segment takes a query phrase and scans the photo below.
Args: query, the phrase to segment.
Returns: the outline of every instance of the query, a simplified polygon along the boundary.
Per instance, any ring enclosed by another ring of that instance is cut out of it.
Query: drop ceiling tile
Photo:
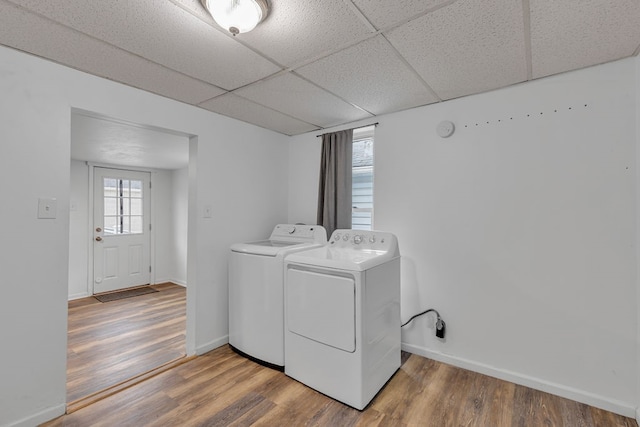
[[[89,37],[85,37],[77,32],[31,13],[6,2],[0,2],[0,14],[3,18],[3,23],[0,27],[0,40],[8,46],[50,59],[88,73],[103,77],[187,103],[195,104],[224,93],[222,89],[162,67],[152,62]]]
[[[267,19],[252,31],[248,33],[241,34],[237,37],[248,44],[284,66],[289,67],[346,45],[356,39],[364,38],[370,34],[370,30],[356,13],[342,0],[326,0],[318,1],[296,0],[279,0],[270,2],[272,9]]]
[[[234,92],[238,95],[296,118],[308,123],[313,123],[322,127],[329,127],[369,117],[371,115],[353,106],[320,88],[291,73],[283,75],[247,86]]]
[[[387,35],[388,39],[438,95],[443,99],[448,99],[489,90],[523,81],[527,78],[525,55],[523,12],[521,2],[494,0],[471,0],[456,2],[392,30]]]
[[[397,53],[381,35],[315,62],[295,71],[311,81],[354,104],[376,115],[405,109],[438,101],[412,71],[399,58]]]
[[[452,0],[401,0],[382,2],[378,0],[351,0],[358,8],[369,20],[377,29],[383,29],[410,18],[425,12],[437,6]]]
[[[169,1],[143,0],[118,2],[106,1],[68,0],[63,2],[34,0],[9,0],[90,36],[104,41],[175,70],[226,89],[239,87],[277,72],[280,68],[227,35],[198,18],[183,8]]]
[[[168,0],[175,4],[180,6],[187,10],[195,16],[207,23],[214,24],[214,20],[199,0]]]
[[[295,135],[318,129],[318,126],[301,121],[248,100],[229,93],[216,98],[201,104],[200,107],[204,108],[210,111],[214,112],[288,135]]]
[[[558,2],[553,0],[530,0],[531,24],[532,71],[535,78],[593,65],[626,57],[632,55],[640,43],[640,0],[567,0]]]

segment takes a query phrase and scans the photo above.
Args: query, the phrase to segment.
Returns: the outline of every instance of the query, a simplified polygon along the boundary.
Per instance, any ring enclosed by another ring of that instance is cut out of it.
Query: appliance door
[[[280,366],[284,366],[284,303],[283,270],[282,260],[274,257],[231,252],[229,260],[229,340],[230,344],[247,354],[263,361]]]
[[[355,297],[356,287],[354,278],[348,274],[327,272],[313,271],[290,265],[287,271],[286,285],[287,311],[287,326],[289,331],[306,338],[348,352],[354,352],[356,348],[356,301]]]

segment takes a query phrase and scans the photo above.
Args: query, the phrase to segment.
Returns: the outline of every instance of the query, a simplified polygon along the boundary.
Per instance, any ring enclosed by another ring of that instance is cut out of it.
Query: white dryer
[[[289,254],[321,246],[327,242],[326,229],[317,225],[280,224],[275,227],[268,240],[236,244],[232,245],[229,261],[229,344],[239,353],[265,365],[282,370],[284,365],[284,257]]]
[[[335,230],[328,243],[323,247],[289,255],[285,260],[285,374],[339,401],[361,410],[369,403],[401,365],[400,274],[400,258],[396,236],[390,233],[358,230]]]

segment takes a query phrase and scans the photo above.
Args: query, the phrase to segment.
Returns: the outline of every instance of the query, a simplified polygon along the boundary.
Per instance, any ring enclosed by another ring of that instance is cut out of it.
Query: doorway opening
[[[189,176],[189,162],[195,162],[197,138],[183,133],[128,122],[73,108],[71,115],[71,181],[67,379],[67,411],[78,409],[100,395],[179,361],[187,356],[187,318],[191,309],[187,309],[188,211],[190,204],[195,204],[194,180]],[[141,286],[149,287],[150,293],[102,303],[92,296]]]

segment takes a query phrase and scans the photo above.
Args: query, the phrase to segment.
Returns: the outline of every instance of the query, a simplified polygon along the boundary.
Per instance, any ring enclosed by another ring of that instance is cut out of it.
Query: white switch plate
[[[204,218],[212,218],[212,206],[208,205],[204,206],[204,212],[203,214]]]
[[[38,219],[55,219],[57,214],[57,200],[54,198],[38,198]]]

